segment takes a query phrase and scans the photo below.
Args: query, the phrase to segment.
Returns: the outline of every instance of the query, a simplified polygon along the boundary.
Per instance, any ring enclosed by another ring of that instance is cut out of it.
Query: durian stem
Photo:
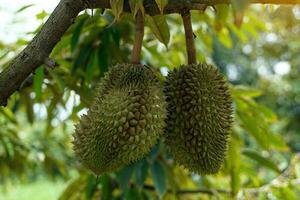
[[[144,34],[144,17],[141,11],[140,10],[137,12],[136,19],[136,27],[135,40],[133,49],[132,53],[131,62],[133,64],[139,64],[140,62],[141,52],[143,40]]]
[[[196,54],[196,52],[194,40],[194,35],[192,27],[190,10],[185,10],[181,12],[181,14],[184,26],[186,42],[186,48],[188,59],[188,64],[193,64],[197,63]]]

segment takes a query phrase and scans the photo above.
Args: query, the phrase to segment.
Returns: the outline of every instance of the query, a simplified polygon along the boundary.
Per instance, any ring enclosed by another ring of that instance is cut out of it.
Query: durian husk
[[[166,115],[166,110],[165,99],[161,84],[150,67],[141,65],[125,64],[120,64],[111,68],[101,81],[93,104],[86,115],[82,116],[80,122],[76,125],[76,129],[74,135],[74,150],[80,161],[97,175],[106,172],[112,172],[144,157],[155,144],[164,131]]]
[[[212,174],[217,172],[220,168],[226,154],[228,136],[233,121],[232,114],[232,99],[230,94],[228,85],[223,76],[214,66],[205,64],[192,64],[183,66],[169,73],[165,85],[164,91],[166,96],[168,116],[166,121],[165,140],[176,162],[190,171],[201,174]]]

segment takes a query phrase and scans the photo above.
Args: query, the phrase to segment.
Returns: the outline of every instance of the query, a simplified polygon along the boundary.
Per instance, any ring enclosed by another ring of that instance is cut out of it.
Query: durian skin
[[[76,128],[74,135],[74,150],[77,156],[82,163],[96,174],[100,174],[106,172],[112,172],[145,156],[163,133],[165,128],[166,110],[165,99],[162,87],[159,81],[150,68],[141,65],[121,64],[111,68],[110,70],[101,81],[93,104],[86,115],[83,116]]]
[[[218,172],[226,155],[228,134],[232,124],[232,100],[228,86],[222,75],[219,73],[218,69],[211,65],[203,64],[193,64],[191,65],[182,66],[178,69],[176,69],[168,75],[164,91],[166,96],[168,116],[166,121],[167,123],[165,134],[165,140],[174,158],[175,162],[193,172],[201,174],[212,174]]]

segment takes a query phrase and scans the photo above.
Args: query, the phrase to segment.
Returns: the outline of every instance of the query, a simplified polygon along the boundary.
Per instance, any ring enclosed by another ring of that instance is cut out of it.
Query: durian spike
[[[136,28],[135,39],[134,46],[132,52],[131,63],[134,64],[139,64],[140,62],[141,52],[143,40],[144,34],[144,18],[143,14],[140,9],[137,13],[136,18]]]
[[[181,14],[184,26],[186,42],[186,48],[188,59],[188,64],[197,64],[196,53],[195,45],[194,40],[195,39],[192,27],[190,10],[185,10],[181,12]]]

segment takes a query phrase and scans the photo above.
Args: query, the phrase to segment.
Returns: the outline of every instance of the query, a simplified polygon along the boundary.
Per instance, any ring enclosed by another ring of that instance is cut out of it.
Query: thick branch
[[[11,62],[8,67],[3,70],[0,74],[0,105],[6,105],[8,98],[19,88],[22,83],[36,68],[45,63],[54,46],[58,43],[60,39],[73,22],[79,12],[85,8],[84,2],[87,2],[88,7],[99,8],[110,8],[110,0],[61,0],[56,8],[40,31],[23,51],[15,58]],[[180,13],[183,9],[194,10],[202,10],[204,6],[231,2],[229,0],[170,0],[164,11],[165,14],[172,13]],[[251,3],[274,4],[300,4],[300,0],[252,0]],[[155,15],[160,13],[158,8],[154,0],[144,0],[144,6],[147,14]],[[125,0],[124,7],[124,12],[130,12],[129,1]]]
[[[165,7],[164,12],[165,14],[176,13],[180,13],[182,9],[195,10],[202,10],[204,6],[209,6],[219,4],[229,4],[231,0],[169,0],[169,4]],[[268,4],[300,4],[300,0],[251,0],[251,3]],[[144,0],[144,6],[147,14],[154,15],[160,14],[160,11],[154,0]],[[92,6],[92,7],[97,8],[110,8],[110,0],[96,0],[96,1]],[[124,11],[126,12],[130,12],[129,0],[125,0],[124,5]]]
[[[61,0],[60,2],[49,18],[46,22],[42,29],[19,55],[12,60],[8,67],[3,70],[0,74],[0,105],[6,105],[8,99],[20,86],[25,79],[37,68],[41,65],[48,62],[48,57],[54,47],[60,40],[62,36],[74,21],[79,12],[83,9],[84,5],[81,0]]]

